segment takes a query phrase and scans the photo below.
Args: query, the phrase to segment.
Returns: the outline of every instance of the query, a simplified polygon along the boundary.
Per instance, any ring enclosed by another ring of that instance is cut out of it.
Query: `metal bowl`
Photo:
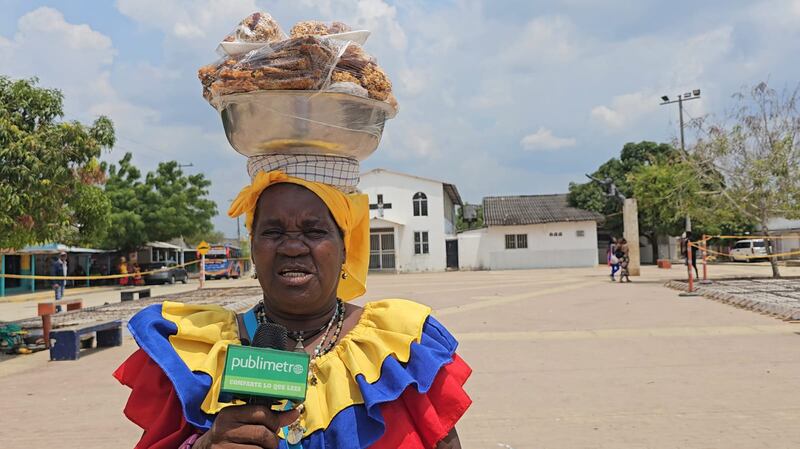
[[[221,96],[212,103],[220,113],[227,138],[236,151],[247,156],[263,154],[314,154],[343,156],[363,160],[376,150],[381,138],[385,121],[396,115],[396,110],[387,103],[343,93],[307,91],[259,91]]]

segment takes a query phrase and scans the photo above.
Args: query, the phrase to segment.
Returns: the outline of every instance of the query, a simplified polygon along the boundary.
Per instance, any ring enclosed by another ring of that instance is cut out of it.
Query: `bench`
[[[92,344],[92,340],[96,339],[97,347],[110,347],[122,345],[122,320],[114,320],[110,321],[99,321],[50,331],[50,338],[55,340],[55,344],[50,347],[50,359],[54,361],[69,360],[78,360],[80,355],[80,350],[91,348]]]
[[[121,297],[121,301],[130,301],[134,299],[134,295],[138,295],[138,299],[146,298],[150,297],[150,288],[141,288],[143,289],[127,290],[120,293]]]

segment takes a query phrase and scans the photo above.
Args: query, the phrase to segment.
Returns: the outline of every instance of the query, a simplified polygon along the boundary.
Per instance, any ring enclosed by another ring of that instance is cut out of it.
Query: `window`
[[[562,232],[550,232],[549,235],[551,237],[561,237],[563,235]]]
[[[505,249],[524,249],[528,248],[527,239],[527,234],[509,234],[505,236]]]
[[[583,230],[577,230],[576,232],[576,236],[579,237],[584,237],[585,235],[585,231]]]
[[[428,216],[427,199],[425,194],[421,192],[416,192],[413,197],[413,216]]]
[[[414,231],[414,254],[429,254],[429,237],[427,231]]]

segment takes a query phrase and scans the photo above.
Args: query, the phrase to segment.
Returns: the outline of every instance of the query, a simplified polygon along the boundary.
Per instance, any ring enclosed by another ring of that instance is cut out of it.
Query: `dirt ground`
[[[643,275],[630,284],[611,284],[604,268],[587,269],[438,273],[370,276],[368,295],[356,302],[393,297],[410,298],[430,305],[461,342],[459,351],[475,372],[466,386],[475,403],[458,427],[464,448],[686,448],[709,449],[794,448],[800,446],[800,403],[797,399],[800,374],[800,326],[702,298],[684,298],[662,285],[668,279],[681,277],[685,269],[661,270],[645,266]],[[128,337],[122,347],[91,351],[76,362],[49,362],[46,352],[1,361],[0,442],[3,449],[60,448],[100,449],[133,447],[141,432],[121,414],[128,392],[109,375],[136,347]],[[769,275],[768,266],[711,266],[712,276]]]

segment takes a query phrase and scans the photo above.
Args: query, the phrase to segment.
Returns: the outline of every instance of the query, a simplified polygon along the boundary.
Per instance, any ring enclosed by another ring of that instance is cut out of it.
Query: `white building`
[[[381,169],[374,169],[360,175],[359,189],[370,197],[370,270],[399,272],[444,271],[449,265],[457,269],[458,261],[455,222],[455,205],[463,204],[455,185],[443,182]]]
[[[464,270],[487,269],[494,270],[515,269],[575,267],[594,267],[597,263],[597,222],[603,218],[599,214],[567,206],[567,195],[534,195],[487,197],[483,199],[484,228],[459,233],[458,240],[459,268]]]
[[[774,217],[767,222],[770,233],[778,237],[773,244],[773,253],[779,254],[792,253],[791,255],[783,258],[798,258],[798,252],[800,252],[800,220],[793,220],[782,217]],[[732,247],[736,241],[732,240],[728,242]],[[763,232],[758,232],[753,233],[763,235]]]

